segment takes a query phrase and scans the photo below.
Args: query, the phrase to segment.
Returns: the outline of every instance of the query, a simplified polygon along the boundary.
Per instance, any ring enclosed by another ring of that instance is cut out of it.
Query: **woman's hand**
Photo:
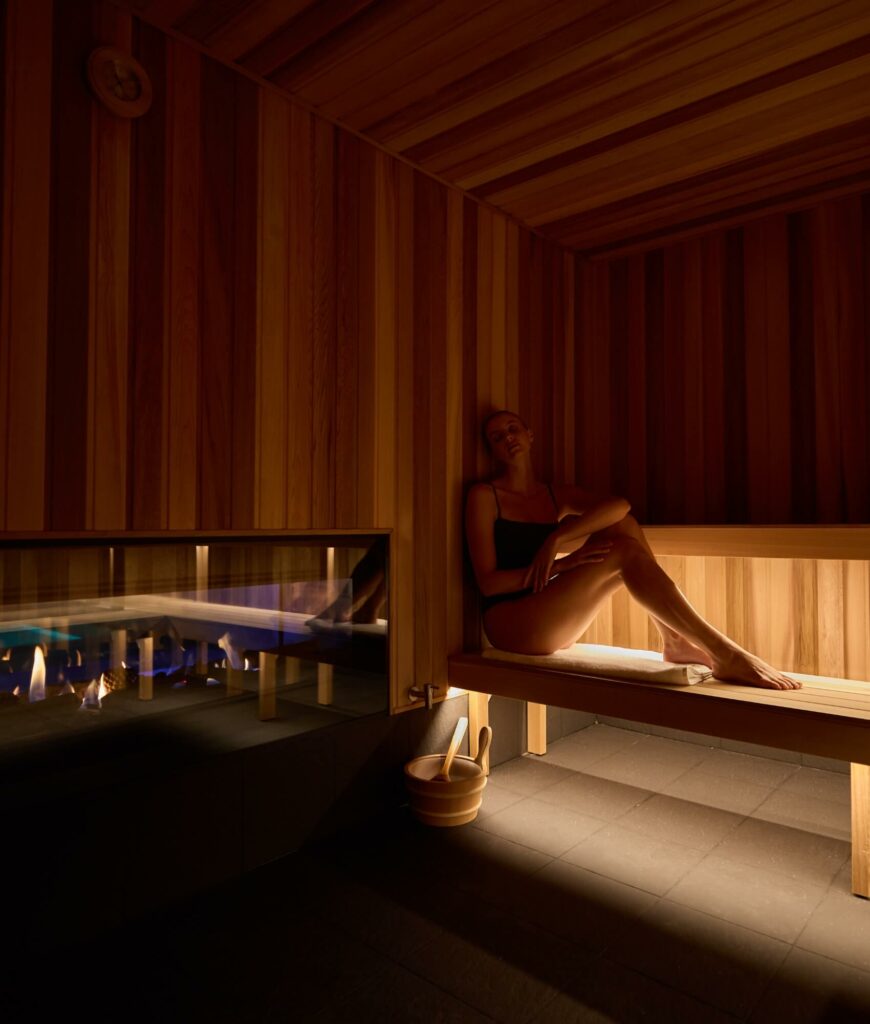
[[[524,587],[530,588],[537,594],[545,588],[552,574],[553,565],[558,551],[556,544],[549,540],[543,543],[527,570],[524,580]]]

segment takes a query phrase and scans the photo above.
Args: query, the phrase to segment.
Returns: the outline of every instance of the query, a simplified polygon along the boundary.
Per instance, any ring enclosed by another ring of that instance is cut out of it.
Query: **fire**
[[[45,682],[46,676],[45,659],[41,646],[36,646],[34,650],[34,661],[28,693],[28,701],[31,703],[38,701],[44,700],[46,696]]]
[[[101,674],[99,681],[93,679],[86,689],[82,700],[81,707],[85,709],[100,710],[102,703],[102,699],[111,692],[105,681],[105,677]]]

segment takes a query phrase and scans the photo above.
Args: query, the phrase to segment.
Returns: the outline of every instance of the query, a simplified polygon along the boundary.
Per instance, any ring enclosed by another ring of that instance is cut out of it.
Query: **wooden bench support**
[[[476,758],[479,752],[479,741],[480,731],[483,726],[489,725],[489,694],[471,691],[468,694],[469,742],[469,754],[472,758]],[[483,768],[484,772],[487,776],[490,770],[489,759],[489,751],[484,755]]]
[[[277,718],[276,687],[276,679],[277,655],[264,652],[259,653],[259,720],[265,721]]]
[[[852,862],[852,890],[854,894],[870,899],[870,766],[852,762],[851,767]]]
[[[317,666],[317,700],[318,704],[326,706],[332,705],[334,700],[334,667],[330,664],[320,662]]]
[[[527,746],[529,752],[539,755],[547,754],[547,706],[542,704],[527,702]]]

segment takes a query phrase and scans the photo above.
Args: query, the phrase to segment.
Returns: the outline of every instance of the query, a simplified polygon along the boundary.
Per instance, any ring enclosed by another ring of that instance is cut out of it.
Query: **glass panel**
[[[281,536],[63,542],[2,542],[0,555],[0,744],[80,725],[126,721],[134,717],[221,707],[223,717],[247,730],[258,721],[293,723],[296,732],[388,710],[388,536]]]

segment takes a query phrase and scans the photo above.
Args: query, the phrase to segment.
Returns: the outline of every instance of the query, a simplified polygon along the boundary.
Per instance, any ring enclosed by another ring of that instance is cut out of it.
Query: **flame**
[[[86,689],[84,695],[81,705],[81,708],[96,710],[101,709],[102,699],[111,692],[106,684],[104,675],[101,674],[99,681],[92,680]]]
[[[217,644],[226,654],[226,659],[231,667],[235,669],[241,669],[243,666],[242,658],[237,648],[233,644],[229,631],[219,638]]]
[[[46,672],[44,655],[41,646],[36,646],[34,650],[34,661],[28,693],[28,701],[31,703],[44,700],[46,696],[45,685]]]
[[[72,684],[67,680],[61,690],[61,695],[65,695],[74,694],[75,690]]]

